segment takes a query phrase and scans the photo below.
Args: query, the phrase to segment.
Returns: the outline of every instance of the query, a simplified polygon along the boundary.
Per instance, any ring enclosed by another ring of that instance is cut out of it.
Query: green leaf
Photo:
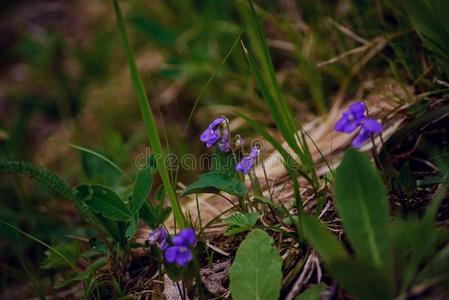
[[[347,259],[339,261],[335,261],[328,265],[329,272],[342,287],[356,298],[366,300],[393,299],[393,288],[388,276],[380,269],[376,266],[366,262],[350,259]]]
[[[339,260],[349,258],[346,251],[341,243],[325,226],[318,221],[315,217],[305,215],[301,217],[301,224],[305,238],[313,247],[318,253],[321,258],[326,264],[330,264],[331,262]]]
[[[232,177],[234,176],[236,172],[235,168],[236,162],[235,157],[232,152],[224,153],[222,153],[216,146],[216,150],[214,155],[212,158],[212,164],[211,171],[214,171],[221,174],[226,177]]]
[[[242,197],[247,193],[247,188],[242,182],[235,178],[226,176],[220,172],[213,171],[201,175],[197,181],[186,187],[181,196],[194,193],[213,193],[217,194],[221,191],[237,196]]]
[[[315,285],[307,289],[295,298],[295,300],[320,300],[320,294],[326,289],[326,285],[322,283]]]
[[[389,224],[389,205],[386,194],[385,188],[377,172],[370,162],[367,156],[353,149],[349,149],[345,154],[343,159],[340,165],[337,169],[335,177],[335,198],[337,211],[343,222],[344,228],[350,242],[356,253],[357,257],[376,266],[383,266],[390,270],[391,263],[389,249],[389,241],[387,237]]]
[[[139,213],[147,198],[150,192],[153,180],[154,173],[157,171],[156,162],[152,156],[150,156],[144,168],[140,169],[136,177],[134,185],[131,206],[132,219],[126,232],[126,236],[129,237],[134,236],[138,229]]]
[[[238,249],[233,263],[230,269],[230,287],[232,298],[238,300],[267,300],[278,299],[280,294],[282,273],[282,260],[276,248],[272,246],[273,240],[267,233],[260,229],[256,229],[249,233]]]
[[[132,201],[131,206],[133,212],[138,212],[146,200],[149,194],[152,184],[153,176],[157,169],[155,160],[150,156],[148,162],[144,168],[140,169],[136,177],[134,185]]]
[[[85,202],[89,208],[96,213],[100,214],[109,219],[115,221],[129,221],[132,217],[131,213],[125,204],[116,193],[112,190],[106,187],[99,185],[90,185],[91,193],[90,197]]]
[[[259,217],[259,213],[237,213],[224,220],[224,222],[229,226],[225,232],[225,236],[230,236],[243,232],[248,231],[252,229],[256,223]]]
[[[45,253],[46,257],[42,263],[41,268],[46,269],[55,269],[70,268],[76,263],[79,258],[81,253],[79,245],[77,241],[74,241],[69,243],[61,245],[54,247],[59,253],[58,253],[53,250],[46,250]],[[64,257],[64,258],[60,255],[61,253]]]

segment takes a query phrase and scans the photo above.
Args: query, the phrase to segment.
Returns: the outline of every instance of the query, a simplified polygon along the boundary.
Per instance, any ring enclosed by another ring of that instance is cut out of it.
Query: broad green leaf
[[[140,169],[137,175],[135,180],[133,192],[132,203],[131,207],[133,212],[138,212],[147,198],[151,188],[153,179],[153,176],[156,171],[156,165],[155,160],[151,157],[149,157],[148,162],[144,168]]]
[[[230,288],[232,298],[236,300],[269,300],[278,299],[280,294],[282,273],[282,260],[276,248],[272,246],[273,240],[267,233],[260,229],[256,229],[249,233],[238,249],[233,263],[230,269]]]
[[[330,264],[331,262],[347,258],[348,256],[346,251],[341,243],[329,230],[314,217],[312,216],[303,215],[301,218],[301,224],[305,238],[312,246],[318,253],[321,258],[326,264]]]
[[[225,234],[227,236],[231,236],[236,234],[239,233],[251,230],[256,223],[259,217],[259,213],[237,213],[224,220],[224,222],[229,226],[226,231]]]
[[[85,201],[85,202],[89,208],[96,213],[100,214],[109,219],[116,221],[129,221],[132,217],[131,213],[125,204],[114,191],[106,187],[99,185],[91,185],[91,193],[90,198]]]
[[[320,300],[320,293],[326,289],[326,285],[322,283],[320,283],[309,288],[304,291],[294,299],[297,300]]]
[[[390,269],[390,259],[388,234],[389,218],[389,204],[386,195],[386,191],[381,179],[376,170],[370,162],[367,156],[353,149],[349,149],[345,154],[343,159],[340,165],[337,169],[335,177],[335,199],[337,211],[343,222],[344,229],[347,236],[358,257],[368,263],[378,266],[383,266]]]
[[[333,277],[343,288],[357,299],[370,300],[377,300],[382,299],[386,300],[393,299],[393,288],[388,276],[380,269],[376,266],[366,262],[352,259],[346,259],[339,261],[335,261],[328,265],[327,268]]]
[[[226,176],[219,172],[213,171],[201,175],[197,181],[186,187],[182,194],[182,196],[189,194],[196,193],[213,193],[217,194],[221,191],[237,196],[242,197],[247,193],[247,188],[242,182],[235,178]]]
[[[81,253],[79,245],[77,241],[74,241],[69,243],[61,245],[54,247],[59,253],[52,250],[46,250],[45,253],[46,257],[42,263],[41,267],[44,269],[52,269],[71,268],[76,263],[79,258]],[[71,263],[70,265],[67,260],[67,258]],[[64,258],[60,255],[61,253],[64,257]]]

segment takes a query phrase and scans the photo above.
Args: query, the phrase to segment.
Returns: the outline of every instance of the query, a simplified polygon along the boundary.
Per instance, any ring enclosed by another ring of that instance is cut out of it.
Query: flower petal
[[[367,119],[363,126],[366,129],[373,133],[379,133],[383,131],[383,127],[381,123],[378,121],[374,119]]]
[[[165,249],[164,256],[167,262],[172,263],[176,261],[179,248],[178,246],[172,246]]]
[[[183,248],[182,251],[179,251],[176,258],[176,263],[181,267],[185,266],[188,262],[190,262],[193,258],[191,250],[187,249],[188,248]]]
[[[219,125],[225,121],[225,118],[224,117],[220,117],[216,119],[208,126],[208,127],[212,129],[213,130],[215,130]]]
[[[360,116],[365,114],[366,108],[366,104],[363,102],[361,100],[350,105],[348,109],[348,112],[352,113],[355,116]]]

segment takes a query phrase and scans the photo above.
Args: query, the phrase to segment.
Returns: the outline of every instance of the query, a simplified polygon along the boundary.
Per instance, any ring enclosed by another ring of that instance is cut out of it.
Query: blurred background
[[[0,1],[0,159],[26,160],[53,170],[74,185],[99,178],[113,185],[118,179],[113,170],[106,171],[99,161],[62,144],[68,142],[98,151],[131,173],[135,172],[134,157],[144,151],[147,142],[115,22],[111,0],[56,0],[10,1]],[[445,60],[428,46],[414,30],[413,14],[395,1],[381,0],[278,0],[274,1],[255,1],[269,45],[279,81],[288,102],[300,124],[304,124],[318,116],[325,115],[333,106],[350,99],[382,98],[399,104],[419,101],[422,97],[447,91]],[[234,1],[159,0],[137,1],[120,1],[139,68],[168,151],[176,154],[191,153],[198,156],[206,151],[198,139],[204,127],[219,114],[232,118],[237,109],[249,115],[274,132],[275,127],[256,89],[240,44],[242,23]],[[52,245],[73,237],[87,237],[91,234],[70,203],[55,197],[44,188],[21,176],[0,175],[0,218]],[[30,295],[42,294],[51,281],[51,272],[43,266],[45,248],[5,227],[0,227],[0,287],[29,291]],[[234,118],[230,126],[250,137],[251,132],[240,119]],[[196,174],[179,172],[179,182],[190,183]],[[184,132],[188,138],[182,143]],[[191,113],[191,122],[186,126]]]

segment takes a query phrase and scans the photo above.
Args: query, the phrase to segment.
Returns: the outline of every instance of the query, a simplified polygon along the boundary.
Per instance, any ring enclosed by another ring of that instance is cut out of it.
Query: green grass
[[[152,151],[155,156],[159,173],[170,201],[171,206],[173,210],[174,217],[180,228],[184,228],[186,224],[184,216],[172,185],[170,179],[166,164],[166,156],[162,148],[162,146],[155,120],[151,110],[148,97],[142,81],[139,74],[132,51],[130,47],[127,34],[119,5],[116,0],[113,1],[117,24],[118,25],[124,48],[127,57],[129,70],[131,75],[131,78],[138,102],[141,114],[144,122],[147,135]]]

